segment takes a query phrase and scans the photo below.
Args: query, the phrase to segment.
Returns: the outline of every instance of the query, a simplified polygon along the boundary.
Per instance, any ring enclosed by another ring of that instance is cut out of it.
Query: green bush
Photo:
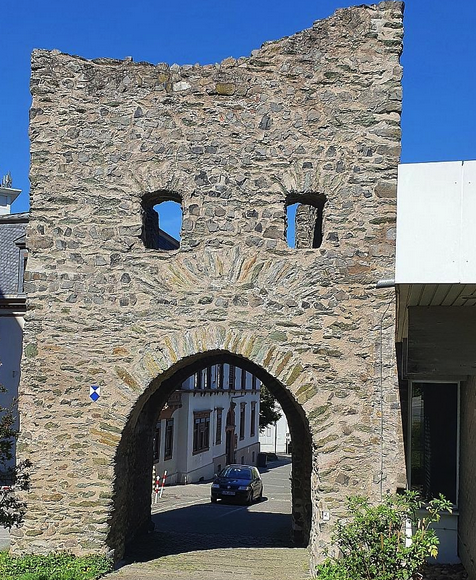
[[[451,512],[451,503],[442,496],[424,504],[415,492],[407,491],[400,495],[387,495],[381,504],[374,506],[364,497],[354,497],[348,499],[349,519],[338,522],[334,528],[333,540],[340,552],[339,558],[329,558],[316,568],[318,580],[409,580],[417,577],[428,557],[437,557],[439,542],[434,530],[429,527],[432,523],[439,521],[441,510]],[[409,541],[405,532],[407,522],[411,522],[413,533]],[[421,518],[417,513],[421,508],[425,508],[425,515]]]
[[[7,552],[1,552],[0,557],[0,579],[5,580],[94,580],[112,570],[112,562],[107,558],[95,555],[79,557],[66,553],[51,554],[46,556],[30,555],[19,557],[10,556]]]

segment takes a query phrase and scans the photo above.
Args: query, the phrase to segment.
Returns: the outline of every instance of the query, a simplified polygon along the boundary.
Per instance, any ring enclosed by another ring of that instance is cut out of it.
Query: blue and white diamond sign
[[[101,393],[100,392],[100,386],[96,385],[92,385],[90,388],[90,397],[95,403],[99,398]]]

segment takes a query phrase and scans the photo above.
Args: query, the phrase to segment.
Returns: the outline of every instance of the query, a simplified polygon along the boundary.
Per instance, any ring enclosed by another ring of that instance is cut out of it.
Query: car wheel
[[[211,497],[211,503],[217,503],[217,498],[215,497]]]
[[[251,491],[249,491],[246,498],[246,503],[247,505],[251,505],[253,502],[253,492]]]
[[[258,501],[262,501],[263,499],[263,488],[261,488],[258,498]]]

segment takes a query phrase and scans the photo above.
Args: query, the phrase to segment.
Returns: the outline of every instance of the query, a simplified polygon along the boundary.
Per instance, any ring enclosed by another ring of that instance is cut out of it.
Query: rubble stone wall
[[[262,46],[248,58],[229,58],[217,65],[172,66],[99,59],[91,61],[53,51],[35,50],[32,60],[31,159],[31,218],[28,234],[29,259],[26,286],[29,310],[26,320],[20,406],[22,429],[20,455],[32,459],[34,470],[25,526],[13,533],[13,552],[67,549],[77,553],[113,551],[120,558],[130,529],[111,536],[111,523],[130,498],[120,495],[121,481],[129,475],[117,469],[118,454],[127,429],[135,429],[131,442],[141,431],[141,414],[173,373],[210,352],[234,355],[275,380],[275,393],[295,411],[296,432],[309,433],[312,455],[295,436],[293,446],[307,468],[312,514],[307,532],[315,559],[329,543],[331,525],[344,510],[345,497],[356,492],[375,497],[405,482],[394,355],[394,291],[374,289],[377,280],[394,276],[397,165],[400,153],[402,2],[386,2],[376,5],[343,9],[297,34]],[[144,228],[152,205],[166,199],[180,200],[183,214],[181,248],[168,252],[144,247]],[[285,238],[287,205],[300,200],[309,205],[325,196],[321,247],[288,248]],[[89,387],[99,383],[102,395],[96,404],[89,399]],[[322,521],[322,510],[330,511],[330,522]]]

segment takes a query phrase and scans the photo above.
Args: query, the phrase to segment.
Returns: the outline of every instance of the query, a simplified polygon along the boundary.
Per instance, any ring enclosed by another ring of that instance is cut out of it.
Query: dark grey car
[[[233,464],[227,466],[216,475],[211,486],[211,502],[215,503],[219,499],[233,499],[240,500],[249,505],[255,500],[262,498],[263,492],[263,485],[260,474],[257,468],[253,466],[237,464]]]

